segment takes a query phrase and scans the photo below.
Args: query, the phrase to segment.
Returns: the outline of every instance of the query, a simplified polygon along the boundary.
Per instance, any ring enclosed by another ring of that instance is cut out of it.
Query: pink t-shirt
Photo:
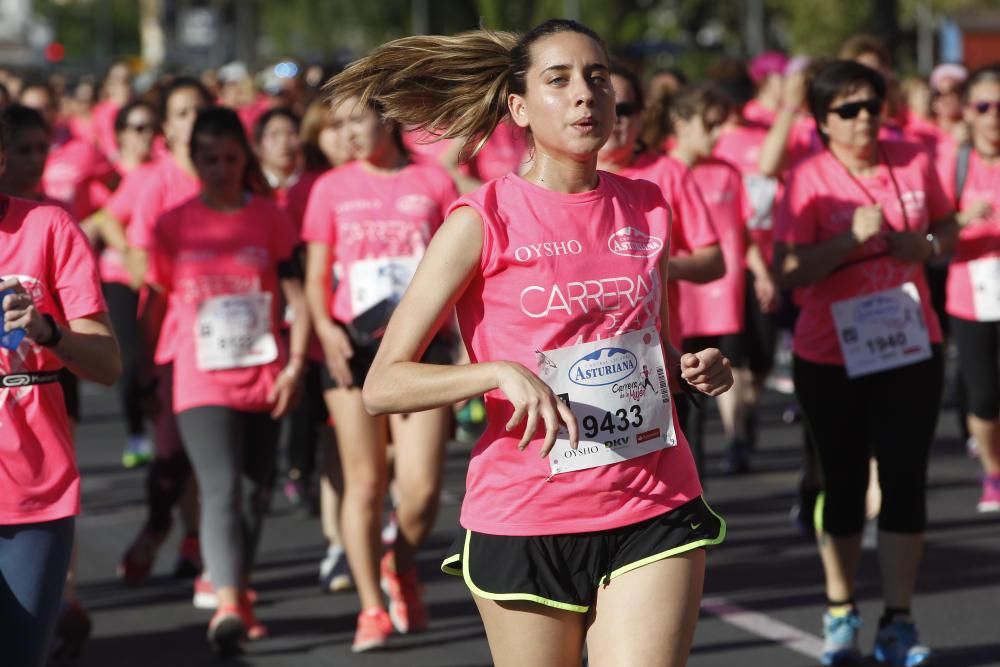
[[[878,142],[881,159],[876,174],[863,178],[853,177],[828,150],[802,163],[791,172],[787,190],[777,211],[775,233],[776,242],[811,246],[849,231],[856,207],[880,203],[889,230],[925,233],[930,223],[949,215],[952,206],[924,148],[908,142]],[[903,261],[888,256],[886,236],[881,233],[853,252],[841,267],[822,280],[797,291],[797,301],[802,307],[795,327],[793,347],[795,354],[810,362],[839,365],[844,363],[833,321],[831,306],[835,302],[896,287],[912,281],[918,290],[931,342],[942,341],[940,325],[932,306],[923,264]]]
[[[773,124],[777,115],[777,110],[769,109],[756,99],[752,99],[744,106],[742,115],[747,121],[762,126],[766,129]]]
[[[168,211],[197,196],[200,191],[200,184],[196,177],[189,174],[180,167],[174,158],[168,155],[154,163],[151,173],[145,177],[145,185],[141,188],[132,212],[132,218],[126,229],[127,240],[131,247],[147,250],[152,242],[152,233],[159,217]],[[170,313],[163,321],[154,356],[155,364],[169,364],[173,358],[173,347],[176,339],[174,322]]]
[[[117,140],[114,126],[116,117],[120,109],[118,105],[110,100],[103,100],[94,106],[91,113],[93,134],[96,145],[108,159],[115,159],[118,154]]]
[[[156,170],[155,162],[140,166],[125,174],[119,185],[103,207],[108,214],[127,228],[131,220],[133,212],[147,181]],[[131,280],[122,255],[118,250],[106,246],[101,253],[99,265],[102,282],[109,283],[130,284]]]
[[[311,192],[317,181],[324,172],[316,171],[303,173],[295,184],[291,185],[284,193],[283,200],[278,200],[288,214],[293,223],[300,232]]]
[[[1000,256],[1000,169],[1000,165],[991,165],[984,162],[973,149],[969,155],[968,170],[960,201],[959,210],[966,209],[979,200],[988,201],[995,209],[989,217],[975,220],[960,230],[957,244],[950,264],[946,292],[946,311],[953,316],[972,321],[977,320],[975,308],[969,261]],[[943,180],[944,187],[950,199],[954,201],[956,157],[952,156],[945,169],[949,176]]]
[[[706,284],[680,282],[680,321],[683,337],[726,335],[738,333],[743,329],[746,256],[746,223],[750,208],[739,172],[731,164],[716,158],[709,158],[692,168],[692,181],[699,190],[719,239],[726,266],[726,274],[721,278]]]
[[[413,163],[392,174],[374,174],[359,160],[325,173],[316,182],[307,206],[303,224],[302,237],[307,242],[325,243],[330,246],[333,263],[333,274],[338,280],[330,304],[330,315],[337,321],[349,323],[358,315],[352,305],[352,274],[355,264],[362,260],[390,258],[418,258],[422,256],[431,238],[442,222],[447,208],[458,196],[453,181],[443,168],[427,163]]]
[[[287,358],[278,333],[280,322],[278,264],[290,258],[298,237],[286,214],[270,199],[253,196],[240,211],[226,213],[213,210],[196,197],[161,216],[156,225],[150,250],[151,283],[162,285],[168,294],[168,315],[175,323],[173,403],[177,412],[201,406],[221,406],[248,411],[263,411],[271,408],[268,395]],[[266,364],[216,370],[199,370],[196,338],[199,322],[199,309],[208,300],[222,295],[270,294],[270,313],[254,315],[270,317],[270,330],[278,348],[278,357]]]
[[[499,124],[482,149],[476,156],[474,162],[476,175],[484,182],[511,173],[518,173],[521,166],[526,160],[527,142],[525,136],[525,130],[517,127],[510,120]]]
[[[669,238],[671,214],[658,187],[600,171],[598,188],[579,194],[554,193],[512,174],[489,182],[451,207],[471,206],[483,219],[483,248],[480,268],[456,306],[461,333],[472,362],[507,360],[536,369],[536,352],[560,348],[659,325],[661,286],[659,262]],[[619,463],[550,477],[549,461],[539,457],[540,435],[522,452],[516,448],[524,429],[504,430],[514,408],[498,389],[486,394],[487,428],[472,452],[460,521],[464,528],[496,535],[544,535],[606,530],[636,523],[676,508],[701,494],[701,488],[690,451],[678,428],[678,446]],[[624,232],[631,238],[644,239],[643,250],[624,255],[613,251],[612,242]]]
[[[21,524],[56,520],[80,513],[79,474],[76,464],[74,445],[61,388],[58,383],[14,388],[0,388],[0,525]],[[107,311],[90,245],[69,214],[59,207],[42,205],[19,199],[3,197],[8,208],[0,223],[0,267],[4,278],[16,277],[33,297],[36,307],[65,326],[67,322]],[[0,347],[0,375],[22,372],[57,370],[64,365],[53,353],[24,339],[15,352]]]
[[[100,208],[110,193],[108,186],[116,180],[117,176],[113,166],[93,144],[83,139],[71,138],[63,144],[53,146],[50,150],[42,180],[42,188],[46,195],[66,204],[77,220],[82,220]]]
[[[441,158],[455,143],[456,139],[437,139],[438,135],[428,132],[415,129],[403,132],[402,137],[404,145],[414,162],[441,166]],[[459,172],[467,176],[472,175],[472,165],[467,162],[460,162],[457,166]]]
[[[720,239],[713,226],[706,206],[698,190],[691,182],[691,173],[687,166],[671,157],[652,153],[647,153],[637,157],[633,164],[619,173],[625,177],[650,181],[659,187],[673,215],[669,253],[673,255],[689,254],[696,249],[718,244]],[[668,303],[670,314],[670,340],[676,349],[682,349],[683,329],[681,323],[681,298],[678,280],[669,279],[668,284]]]
[[[781,189],[778,180],[761,175],[759,167],[760,153],[768,132],[767,128],[757,124],[743,123],[737,126],[727,127],[721,134],[712,153],[716,156],[733,164],[742,174],[744,188],[750,207],[747,225],[751,238],[761,251],[766,262],[770,264],[773,252],[773,212]]]

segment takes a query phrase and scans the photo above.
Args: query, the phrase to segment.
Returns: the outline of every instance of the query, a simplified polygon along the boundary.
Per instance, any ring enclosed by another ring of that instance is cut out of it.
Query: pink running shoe
[[[389,615],[393,625],[400,634],[405,634],[425,631],[429,624],[428,613],[422,599],[422,587],[418,579],[415,566],[402,573],[396,569],[394,553],[391,549],[384,556],[380,564],[381,584],[382,589],[389,599]]]
[[[219,600],[213,584],[207,574],[203,574],[195,578],[193,588],[193,606],[198,609],[213,610],[219,606]],[[246,591],[246,597],[249,604],[255,604],[258,598],[258,593],[249,587]]]
[[[994,512],[1000,511],[1000,476],[987,476],[983,478],[982,489],[982,494],[980,500],[977,505],[977,511],[981,513]]]
[[[352,651],[358,653],[382,647],[386,644],[392,632],[392,623],[386,610],[376,607],[361,612],[358,617],[356,633],[352,645]]]

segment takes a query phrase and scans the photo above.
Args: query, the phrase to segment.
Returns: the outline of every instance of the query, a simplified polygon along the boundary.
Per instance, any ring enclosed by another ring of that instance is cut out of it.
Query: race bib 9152
[[[265,365],[278,358],[278,346],[271,327],[272,295],[266,292],[219,296],[208,299],[199,304],[195,327],[196,359],[197,368],[202,371],[220,370]]]
[[[677,445],[661,340],[654,327],[610,338],[537,353],[539,376],[572,411],[577,419],[580,435],[578,449],[570,448],[567,430],[563,426],[549,456],[550,470],[553,475],[617,463]]]
[[[988,257],[968,262],[974,309],[976,321],[985,322],[1000,321],[1000,257]]]

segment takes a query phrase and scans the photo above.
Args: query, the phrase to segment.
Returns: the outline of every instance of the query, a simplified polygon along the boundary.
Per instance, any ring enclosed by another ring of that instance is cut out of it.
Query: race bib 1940
[[[926,360],[932,357],[928,332],[924,321],[919,294],[914,283],[910,282],[898,287],[834,303],[831,307],[848,377],[853,378],[880,372]]]
[[[355,317],[385,301],[395,304],[399,302],[412,279],[420,260],[420,257],[392,257],[359,260],[351,264],[349,276],[352,312]]]
[[[205,300],[199,305],[195,327],[196,355],[197,368],[203,371],[220,370],[265,365],[278,358],[278,349],[271,325],[272,294],[268,293],[249,293],[236,295],[223,295]]]
[[[985,322],[1000,321],[1000,257],[988,257],[968,262],[974,309],[976,321]]]
[[[548,456],[552,475],[618,463],[676,445],[666,368],[660,339],[654,327],[610,338],[537,353],[539,376],[572,411],[577,418],[580,435],[578,449],[570,448],[567,429],[561,427],[556,443]]]

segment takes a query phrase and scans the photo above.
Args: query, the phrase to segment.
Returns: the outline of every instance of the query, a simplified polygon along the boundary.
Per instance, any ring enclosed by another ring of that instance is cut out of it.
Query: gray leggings
[[[263,518],[270,501],[280,426],[268,413],[245,412],[221,406],[209,406],[190,409],[177,414],[183,442],[198,482],[201,500],[201,545],[206,566],[215,587],[242,587],[247,585],[261,531]]]

